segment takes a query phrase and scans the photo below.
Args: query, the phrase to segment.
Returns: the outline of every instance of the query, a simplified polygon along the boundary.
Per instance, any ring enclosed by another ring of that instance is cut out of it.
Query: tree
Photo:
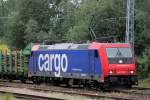
[[[138,60],[138,71],[143,79],[144,78],[145,78],[150,76],[150,72],[149,74],[150,70],[150,63],[149,58],[150,60],[150,51],[149,53],[150,49],[150,48],[149,48],[145,49],[145,50],[142,55],[142,57],[139,57]]]
[[[41,38],[36,35],[38,35],[43,36],[39,33],[47,33],[47,35],[49,31],[52,23],[53,23],[50,19],[54,17],[55,17],[56,12],[55,7],[59,2],[59,0],[54,0],[56,1],[51,2],[51,0],[14,0],[14,1],[16,4],[14,10],[13,10],[7,15],[11,14],[12,17],[11,18],[7,20],[6,27],[7,25],[7,30],[6,35],[7,39],[12,46],[16,46],[17,47],[22,48],[30,42],[43,41],[44,41],[42,37],[40,40],[39,38]],[[52,2],[52,7],[50,7],[50,5]],[[8,0],[8,2],[11,2],[11,0]],[[37,40],[35,39],[39,39]]]
[[[150,47],[150,33],[149,35],[150,31],[150,27],[149,29],[150,23],[150,17],[149,19],[150,11],[150,0],[143,1],[141,0],[136,0],[135,9],[136,7],[135,13],[136,17],[135,15],[135,50],[137,55],[142,55],[143,51],[147,48]]]
[[[34,20],[32,19],[30,19],[26,25],[25,33],[26,33],[24,37],[25,38],[25,42],[28,43],[30,43],[32,41],[33,42],[37,42],[38,41],[36,37],[37,37],[38,34],[37,34],[39,31],[38,23]]]
[[[8,0],[6,1],[0,0],[0,32],[1,40],[5,40],[7,42],[12,46],[19,47],[17,48],[22,48],[30,42],[58,41],[65,40],[68,42],[79,42],[85,40],[91,40],[89,32],[89,27],[92,27],[98,38],[105,36],[115,36],[120,39],[119,42],[124,42],[125,37],[126,21],[126,0]],[[135,0],[135,52],[138,57],[138,62],[140,66],[144,66],[144,69],[141,68],[141,72],[145,72],[149,71],[149,65],[148,60],[150,55],[148,52],[150,45],[150,27],[149,29],[150,23],[150,17],[149,19],[150,11],[150,0]],[[144,78],[149,75],[144,76],[141,74]],[[4,16],[6,18],[1,18]]]

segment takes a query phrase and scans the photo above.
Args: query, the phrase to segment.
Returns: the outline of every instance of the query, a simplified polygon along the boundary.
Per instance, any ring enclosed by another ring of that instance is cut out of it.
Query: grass
[[[16,100],[14,96],[10,94],[5,94],[5,95],[1,97],[0,95],[0,100]]]
[[[150,77],[148,78],[139,80],[139,85],[137,86],[141,87],[150,88]]]

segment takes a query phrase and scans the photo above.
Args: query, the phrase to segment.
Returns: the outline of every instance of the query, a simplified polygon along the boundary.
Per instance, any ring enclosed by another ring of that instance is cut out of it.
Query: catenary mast
[[[131,43],[134,47],[134,0],[127,0],[127,8],[126,21],[126,35],[125,42],[127,43]]]

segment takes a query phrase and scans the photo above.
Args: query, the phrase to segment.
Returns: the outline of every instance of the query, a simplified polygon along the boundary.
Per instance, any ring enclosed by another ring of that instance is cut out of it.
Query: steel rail
[[[101,95],[99,91],[99,93],[97,92],[98,93],[92,92],[88,92],[88,90],[86,91],[78,91],[74,89],[75,90],[66,89],[66,88],[62,90],[63,89],[53,89],[49,88],[41,87],[37,85],[34,85],[30,84],[24,85],[21,83],[15,83],[16,85],[15,86],[11,84],[7,83],[7,85],[4,81],[3,85],[0,81],[0,87],[7,87],[22,88],[27,88],[27,89],[39,91],[50,92],[60,93],[72,95],[78,95],[88,97],[94,99],[107,98],[108,99],[123,100],[133,100],[133,97],[132,99],[128,98],[118,97],[114,96],[110,96],[102,94]]]
[[[130,89],[113,89],[115,88],[106,90],[108,92],[113,92],[124,93],[129,94],[142,95],[150,96],[150,92],[150,88],[148,88],[136,87],[136,88],[134,87]],[[145,92],[148,91],[149,91],[149,92]]]

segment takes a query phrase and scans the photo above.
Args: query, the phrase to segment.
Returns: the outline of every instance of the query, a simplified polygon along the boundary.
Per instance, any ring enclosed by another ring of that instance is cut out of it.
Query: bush
[[[145,78],[150,77],[150,48],[146,48],[148,49],[145,49],[141,57],[138,57],[138,71],[141,78]]]

